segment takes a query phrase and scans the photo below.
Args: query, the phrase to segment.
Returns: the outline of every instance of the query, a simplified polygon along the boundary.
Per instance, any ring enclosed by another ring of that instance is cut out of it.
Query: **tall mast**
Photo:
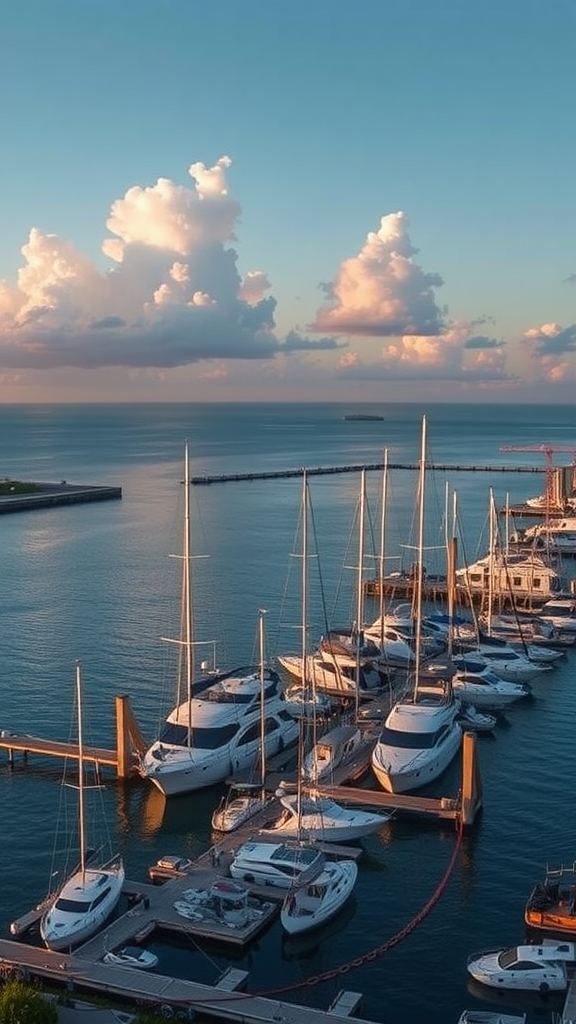
[[[80,861],[80,867],[84,882],[84,878],[86,867],[86,845],[85,822],[84,781],[84,758],[83,735],[82,696],[82,688],[81,669],[80,662],[76,661],[76,690],[78,721],[79,778],[78,788],[79,808]]]
[[[421,447],[418,496],[419,504],[418,551],[417,566],[416,591],[415,652],[415,677],[414,696],[416,700],[421,662],[422,611],[423,593],[423,563],[424,541],[424,491],[426,464],[426,416],[424,415],[422,421]]]
[[[366,494],[366,470],[362,467],[361,476],[360,501],[359,534],[358,567],[356,626],[356,676],[355,699],[355,717],[358,717],[360,681],[360,657],[364,614],[363,609],[364,605],[363,584],[365,512]]]
[[[303,474],[302,509],[302,631],[301,635],[302,653],[302,685],[305,701],[307,700],[308,692],[308,488],[307,473],[304,469]],[[304,718],[300,722],[298,770],[298,837],[301,837],[302,811],[302,783],[304,756]],[[315,710],[315,686],[311,694],[313,703],[314,743],[316,739],[315,732],[316,721]]]
[[[186,441],[185,450],[185,465],[184,488],[185,493],[184,508],[183,576],[185,660],[186,672],[186,693],[188,705],[188,730],[187,741],[189,747],[192,742],[192,686],[194,674],[194,658],[191,579],[191,534],[190,511],[190,473],[188,444]]]
[[[380,646],[383,647],[384,635],[384,605],[386,546],[386,524],[387,502],[388,470],[388,449],[384,448],[384,457],[382,481],[381,504],[380,541],[379,568],[379,610],[380,632]]]
[[[261,751],[260,755],[261,763],[261,797],[264,801],[266,769],[265,719],[265,636],[264,617],[266,613],[266,609],[260,609],[259,614],[259,636],[260,658],[260,715],[261,737]]]

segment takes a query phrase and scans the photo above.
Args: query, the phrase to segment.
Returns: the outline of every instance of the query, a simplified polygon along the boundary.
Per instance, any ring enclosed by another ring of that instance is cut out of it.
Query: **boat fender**
[[[160,1008],[160,1016],[164,1019],[172,1019],[174,1016],[174,1011],[172,1007],[167,1004],[163,1004]]]

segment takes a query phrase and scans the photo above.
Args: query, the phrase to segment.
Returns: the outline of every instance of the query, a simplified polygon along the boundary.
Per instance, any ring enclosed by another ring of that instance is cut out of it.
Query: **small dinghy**
[[[127,946],[115,952],[108,951],[103,958],[103,962],[110,965],[134,968],[142,970],[150,970],[155,968],[158,964],[158,957],[152,952],[137,946]]]
[[[459,714],[458,719],[463,731],[472,731],[476,733],[491,733],[494,729],[497,723],[497,719],[496,715],[478,712],[474,705],[463,705],[461,712]]]

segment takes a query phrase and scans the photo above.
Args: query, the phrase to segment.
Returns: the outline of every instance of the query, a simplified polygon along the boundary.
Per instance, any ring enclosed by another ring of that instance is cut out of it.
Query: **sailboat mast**
[[[494,577],[496,562],[496,540],[495,517],[495,506],[493,489],[491,487],[489,493],[490,503],[489,526],[490,530],[489,549],[489,568],[488,591],[487,624],[487,632],[490,637],[492,634],[492,622],[494,599]]]
[[[421,450],[419,476],[419,492],[418,496],[419,504],[418,549],[416,572],[416,587],[415,658],[415,679],[414,694],[416,699],[418,688],[418,682],[421,664],[422,611],[423,595],[423,574],[424,528],[424,490],[426,463],[426,418],[424,414],[422,421]]]
[[[259,614],[259,636],[260,658],[260,716],[261,738],[261,790],[262,800],[264,799],[266,770],[265,717],[265,640],[264,617],[266,613],[265,609],[260,609]]]
[[[194,656],[193,633],[191,587],[191,535],[190,512],[190,471],[188,442],[185,446],[184,503],[183,575],[185,660],[186,672],[186,692],[188,707],[188,730],[187,741],[189,747],[192,742],[192,686],[194,674]]]
[[[360,657],[364,614],[363,609],[364,605],[363,582],[365,514],[366,494],[366,470],[362,467],[361,476],[359,531],[358,570],[356,626],[356,676],[355,699],[355,717],[358,717],[360,683],[361,676],[360,665]]]
[[[301,637],[302,649],[302,685],[305,701],[307,701],[309,692],[308,671],[308,485],[306,469],[303,474],[302,511],[302,633]],[[304,758],[304,725],[305,717],[300,719],[300,726],[297,788],[298,792],[298,835],[300,838],[302,821],[302,781]],[[316,724],[315,705],[313,711],[314,733]],[[314,706],[315,701],[315,689],[311,694]],[[314,735],[314,743],[317,737]]]
[[[85,817],[84,780],[84,757],[83,734],[82,697],[82,683],[80,662],[76,662],[76,689],[78,724],[78,747],[79,781],[78,786],[80,854],[80,869],[84,880],[84,876],[86,868],[86,840]]]
[[[383,647],[384,635],[384,605],[386,546],[386,524],[387,502],[388,472],[388,449],[384,448],[384,455],[381,500],[380,543],[379,568],[379,610],[380,632],[380,646]]]

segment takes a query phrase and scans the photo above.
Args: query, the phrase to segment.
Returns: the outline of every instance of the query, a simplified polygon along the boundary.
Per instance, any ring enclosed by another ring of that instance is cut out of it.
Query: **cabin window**
[[[243,746],[258,739],[260,735],[260,722],[255,722],[248,728],[247,728],[238,741],[238,746]]]
[[[95,910],[110,893],[110,886],[109,886],[100,893],[92,903],[91,910]]]

